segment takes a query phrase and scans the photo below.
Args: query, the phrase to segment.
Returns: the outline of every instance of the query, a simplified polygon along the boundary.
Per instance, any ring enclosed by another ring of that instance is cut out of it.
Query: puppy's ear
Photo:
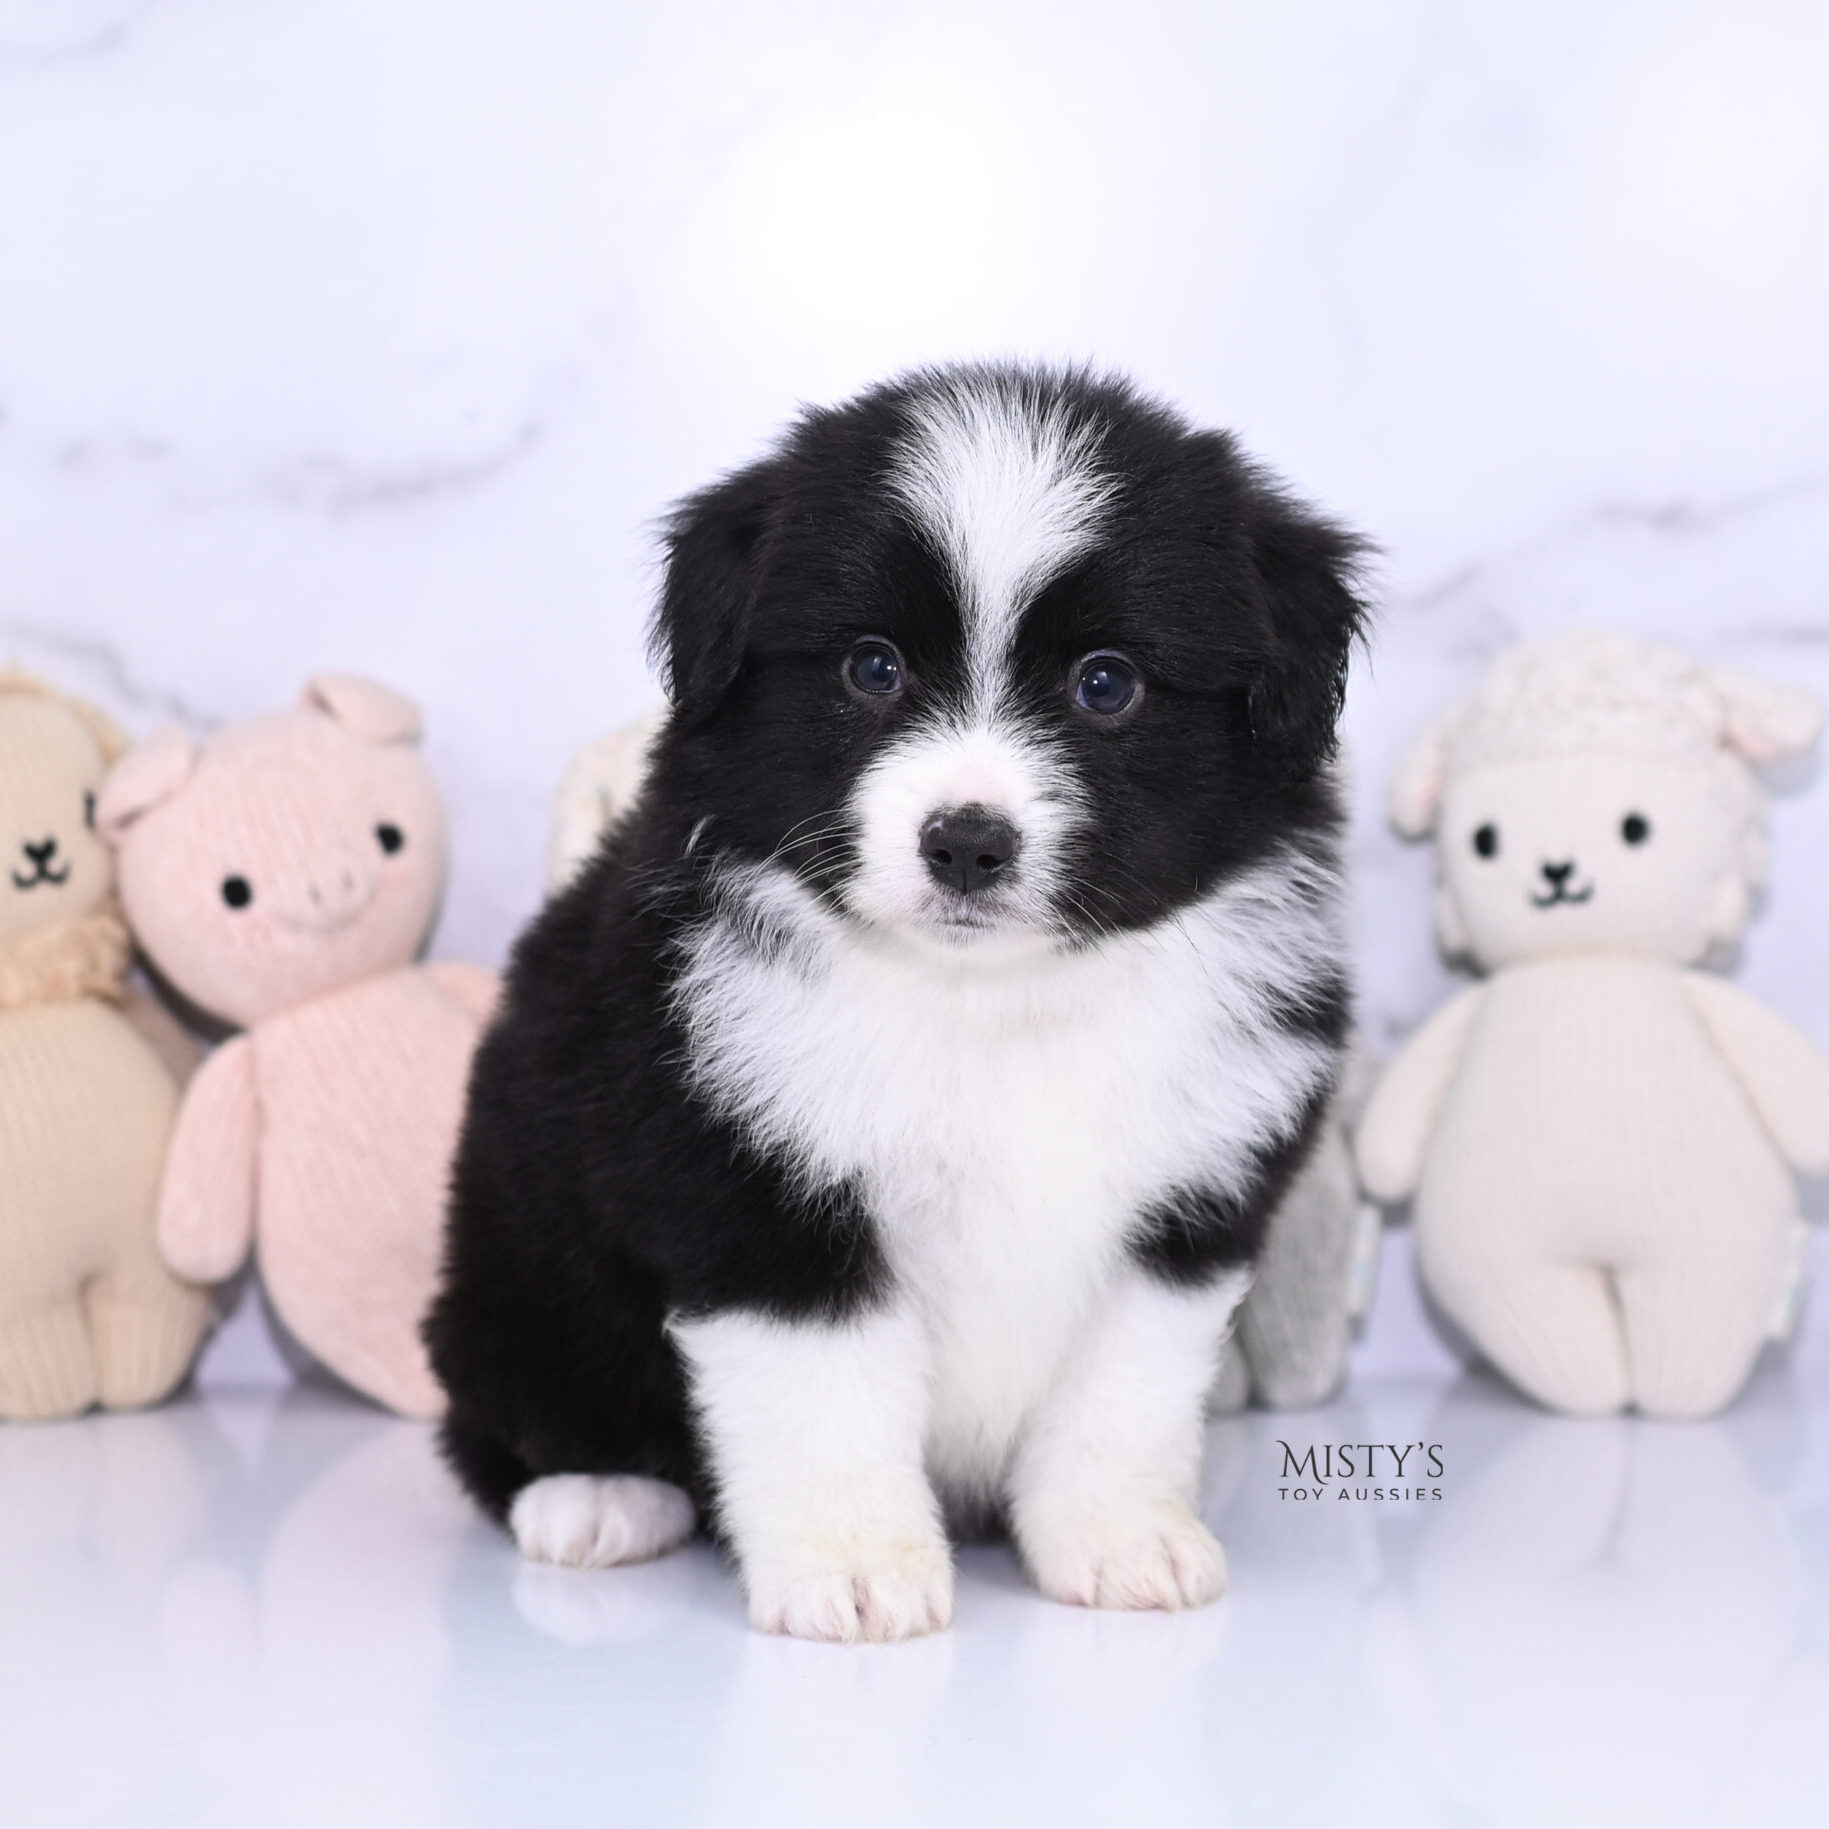
[[[679,716],[689,724],[712,711],[738,675],[760,579],[765,539],[773,523],[781,491],[781,465],[771,460],[754,464],[685,499],[669,517],[665,527],[666,579],[650,640],[651,653]]]
[[[1368,613],[1359,586],[1359,569],[1368,551],[1367,543],[1262,481],[1254,492],[1250,522],[1253,560],[1264,591],[1270,646],[1250,695],[1251,729],[1259,742],[1286,757],[1291,767],[1305,774],[1318,768],[1333,754],[1353,647],[1364,632]]]

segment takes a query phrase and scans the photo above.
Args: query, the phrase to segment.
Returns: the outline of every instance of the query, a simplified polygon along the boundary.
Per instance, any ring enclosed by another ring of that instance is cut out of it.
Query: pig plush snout
[[[272,910],[274,920],[287,927],[322,934],[332,933],[359,920],[373,902],[381,884],[378,869],[360,866],[352,856],[331,860],[316,859],[313,872],[288,890],[283,885]]]

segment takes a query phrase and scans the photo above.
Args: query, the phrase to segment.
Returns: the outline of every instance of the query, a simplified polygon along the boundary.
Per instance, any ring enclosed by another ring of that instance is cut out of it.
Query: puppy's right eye
[[[1123,656],[1113,653],[1098,653],[1085,658],[1078,666],[1074,689],[1074,702],[1083,709],[1110,718],[1128,709],[1137,699],[1139,684],[1135,671]]]
[[[1498,827],[1491,823],[1484,823],[1472,835],[1473,849],[1480,858],[1490,860],[1498,855],[1500,848],[1500,837]]]
[[[225,878],[220,886],[222,899],[228,907],[234,910],[241,910],[248,906],[253,898],[252,888],[246,878],[238,875],[232,875]]]
[[[903,669],[900,656],[891,644],[879,641],[867,641],[858,643],[847,660],[846,678],[858,692],[875,697],[888,696],[900,690],[903,680]]]

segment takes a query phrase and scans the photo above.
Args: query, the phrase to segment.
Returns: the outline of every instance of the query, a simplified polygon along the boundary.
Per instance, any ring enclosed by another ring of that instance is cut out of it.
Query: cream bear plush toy
[[[97,711],[15,671],[0,672],[0,1190],[0,1418],[31,1419],[71,1415],[94,1405],[131,1408],[163,1397],[185,1376],[210,1316],[208,1296],[168,1272],[155,1243],[155,1197],[179,1098],[178,1075],[127,984],[130,941],[114,902],[112,859],[95,832],[95,797],[124,740]]]
[[[1476,1346],[1525,1391],[1558,1410],[1694,1417],[1718,1411],[1738,1393],[1800,1275],[1803,1232],[1791,1170],[1829,1173],[1829,1064],[1805,1036],[1732,984],[1693,968],[1740,937],[1766,873],[1765,799],[1753,766],[1805,754],[1818,735],[1822,709],[1812,694],[1619,635],[1575,634],[1503,653],[1478,688],[1425,732],[1394,780],[1388,810],[1400,833],[1437,838],[1437,921],[1442,945],[1488,974],[1435,1015],[1386,1071],[1357,1133],[1358,1161],[1367,1190],[1387,1202],[1414,1196],[1417,1256],[1426,1287]]]
[[[498,989],[494,973],[461,963],[415,964],[445,881],[445,822],[435,783],[420,753],[418,708],[381,685],[351,676],[318,676],[294,708],[217,732],[199,745],[175,728],[150,737],[116,766],[99,798],[97,824],[118,851],[121,894],[141,944],[163,978],[198,1008],[243,1030],[213,1052],[185,1096],[160,1193],[159,1241],[167,1262],[184,1277],[210,1283],[235,1273],[255,1241],[266,1291],[297,1339],[350,1384],[404,1414],[434,1416],[444,1405],[417,1329],[436,1285],[447,1171],[457,1141],[471,1056]]]

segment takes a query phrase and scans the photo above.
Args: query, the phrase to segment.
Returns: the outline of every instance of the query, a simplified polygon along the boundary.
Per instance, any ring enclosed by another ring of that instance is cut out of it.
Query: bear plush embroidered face
[[[113,883],[113,860],[95,829],[96,800],[111,761],[120,753],[121,739],[98,714],[58,695],[21,673],[0,673],[0,946],[33,930],[93,913],[106,900]]]
[[[1812,694],[1747,674],[1705,666],[1678,651],[1621,636],[1581,634],[1518,647],[1500,656],[1479,688],[1423,734],[1393,783],[1389,811],[1401,833],[1438,839],[1437,923],[1443,949],[1488,970],[1534,958],[1606,952],[1688,966],[1740,937],[1766,873],[1765,796],[1751,765],[1801,754],[1815,741],[1822,714]]]
[[[159,971],[199,1008],[245,1027],[334,989],[410,963],[431,926],[446,868],[446,828],[436,788],[418,750],[419,716],[414,705],[372,682],[340,676],[314,678],[293,710],[228,728],[197,745],[177,730],[162,732],[131,752],[109,778],[100,798],[100,831],[117,849],[121,896],[136,937]]]

